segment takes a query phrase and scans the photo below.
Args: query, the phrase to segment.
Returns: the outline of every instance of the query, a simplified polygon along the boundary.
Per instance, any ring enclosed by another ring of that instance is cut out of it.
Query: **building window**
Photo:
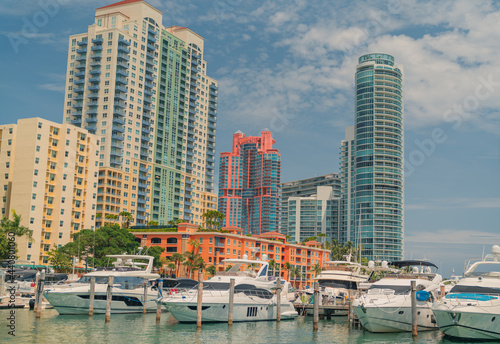
[[[161,244],[161,238],[152,238],[151,240],[151,244]]]
[[[169,244],[176,244],[177,242],[177,238],[167,238],[167,239],[166,243]]]

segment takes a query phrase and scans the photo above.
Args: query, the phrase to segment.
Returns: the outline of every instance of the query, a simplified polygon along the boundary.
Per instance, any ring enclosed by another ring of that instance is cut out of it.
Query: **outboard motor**
[[[35,298],[33,298],[29,300],[29,308],[30,310],[34,310],[35,302]]]

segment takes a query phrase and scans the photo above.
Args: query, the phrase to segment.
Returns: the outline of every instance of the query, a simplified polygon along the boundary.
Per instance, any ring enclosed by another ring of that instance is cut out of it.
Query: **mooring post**
[[[91,277],[90,282],[90,287],[89,306],[89,316],[93,316],[93,312],[95,295],[95,277]]]
[[[39,283],[40,287],[38,294],[38,302],[36,314],[36,318],[40,318],[41,314],[42,305],[43,299],[43,293],[45,277],[45,270],[42,270],[41,272],[40,279]]]
[[[35,292],[34,298],[35,298],[34,308],[33,309],[35,313],[36,314],[38,303],[39,290],[40,276],[40,272],[37,272],[36,275]]]
[[[313,331],[317,331],[318,330],[319,312],[319,282],[314,282],[314,296],[313,315]]]
[[[202,274],[200,270],[198,277],[198,285],[197,312],[197,328],[201,328],[202,316],[202,301],[203,289]]]
[[[412,279],[411,284],[411,298],[412,318],[412,333],[413,337],[417,337],[417,309],[416,288],[416,281]]]
[[[281,284],[281,280],[282,279],[278,278],[276,283],[276,287],[277,311],[277,322],[280,322],[281,320],[281,288],[282,290]]]
[[[108,280],[107,293],[106,301],[106,305],[105,322],[110,322],[111,305],[112,297],[112,287],[114,279],[114,276],[109,276]]]
[[[235,280],[236,279],[232,278],[230,280],[229,298],[228,317],[228,325],[232,325],[233,323],[233,316],[234,298],[234,294]]]
[[[162,302],[161,304],[162,298],[161,300],[162,295],[163,281],[164,280],[160,279],[158,285],[158,300],[157,304],[156,321],[158,325],[160,322],[161,314],[161,310]]]
[[[146,279],[144,281],[144,293],[143,310],[143,314],[146,314],[147,310],[147,295],[148,297],[147,287],[148,283]]]
[[[444,298],[446,293],[445,290],[445,285],[440,285],[440,299]]]

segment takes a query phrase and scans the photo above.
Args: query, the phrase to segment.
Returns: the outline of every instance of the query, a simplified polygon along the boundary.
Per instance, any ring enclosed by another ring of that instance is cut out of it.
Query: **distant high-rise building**
[[[103,138],[99,157],[100,175],[98,195],[98,226],[102,225],[107,215],[118,215],[123,211],[130,212],[135,220],[134,224],[144,224],[151,220],[163,225],[171,220],[181,219],[201,225],[201,215],[208,210],[216,208],[213,179],[215,156],[215,130],[217,99],[217,83],[206,74],[206,63],[203,57],[203,38],[189,29],[182,27],[162,27],[162,12],[142,0],[127,0],[96,9],[94,22],[84,34],[71,35],[69,44],[65,112],[65,122],[82,127]]]
[[[355,87],[355,126],[346,129],[346,137],[341,146],[341,176],[342,182],[341,227],[342,242],[350,241],[357,245],[362,245],[362,256],[370,260],[397,260],[403,257],[404,216],[403,211],[404,196],[403,181],[404,142],[403,123],[403,73],[401,68],[395,64],[392,56],[385,54],[368,54],[360,57],[356,68]]]
[[[2,215],[11,217],[12,210],[22,217],[21,224],[33,231],[33,241],[29,242],[26,237],[16,238],[19,259],[37,264],[48,264],[48,250],[67,244],[71,239],[71,235],[83,229],[94,229],[96,209],[99,139],[86,130],[67,124],[59,124],[39,118],[19,119],[17,124],[0,125],[0,174],[3,178],[1,207]]]
[[[264,129],[259,136],[245,136],[240,130],[233,135],[232,152],[225,152],[220,155],[219,190],[219,211],[225,215],[225,221],[224,226],[235,226],[244,229],[246,233],[257,234],[279,230],[279,202],[278,187],[280,183],[281,157],[278,150],[273,148],[275,141],[268,129]]]
[[[322,234],[326,235],[325,240],[338,239],[339,235],[339,210],[340,188],[341,181],[338,174],[331,173],[327,175],[313,177],[307,179],[284,183],[280,185],[281,197],[281,227],[280,229],[282,233],[290,237],[290,241],[295,242],[300,242],[309,237],[317,236],[319,240],[323,240]]]

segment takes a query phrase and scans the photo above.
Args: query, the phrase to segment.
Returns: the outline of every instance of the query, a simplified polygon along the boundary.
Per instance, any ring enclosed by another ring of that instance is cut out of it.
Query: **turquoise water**
[[[201,330],[196,331],[196,324],[179,324],[167,313],[162,313],[161,323],[156,325],[156,314],[111,315],[111,322],[106,324],[103,315],[97,315],[91,318],[84,316],[59,316],[56,310],[44,310],[40,319],[35,319],[35,312],[24,309],[16,309],[16,337],[7,334],[8,310],[0,310],[0,342],[25,343],[159,343],[205,344],[214,343],[220,344],[229,343],[247,344],[254,343],[375,343],[453,343],[443,337],[439,331],[421,332],[415,342],[410,333],[382,334],[374,334],[358,329],[348,329],[346,317],[335,317],[331,320],[320,320],[318,333],[312,330],[312,317],[300,317],[295,320],[280,322],[234,323],[231,329],[227,324],[203,324]]]

